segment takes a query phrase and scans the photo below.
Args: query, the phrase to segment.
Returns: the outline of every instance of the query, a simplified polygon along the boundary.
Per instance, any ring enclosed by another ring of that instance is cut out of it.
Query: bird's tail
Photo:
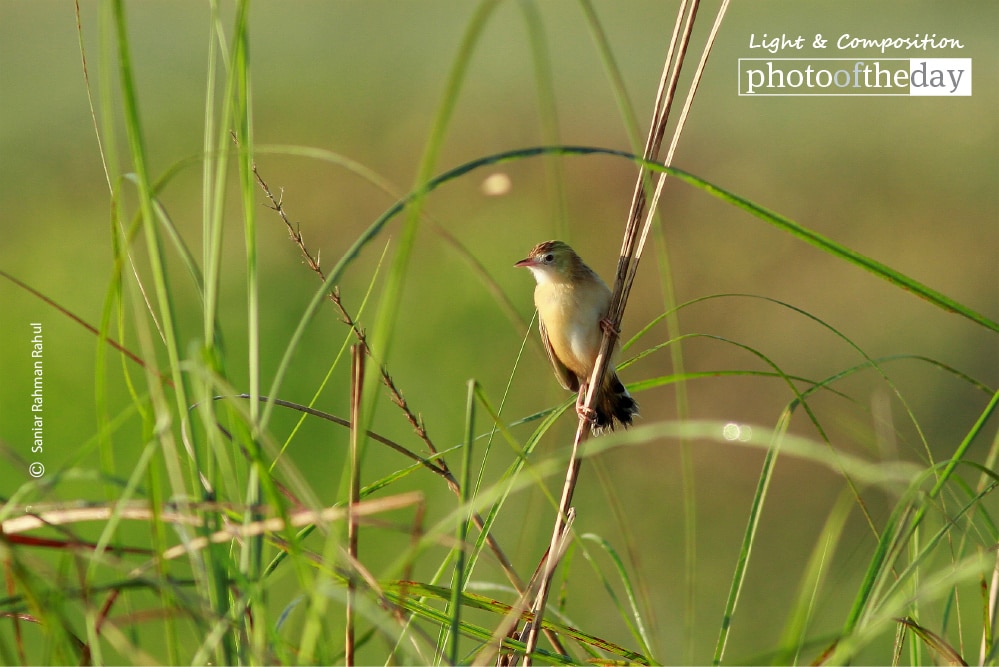
[[[633,417],[639,414],[639,407],[637,403],[632,397],[614,372],[610,370],[605,375],[603,391],[596,409],[596,418],[593,427],[594,434],[598,435],[608,430],[614,430],[616,424],[620,424],[627,428],[632,424]]]

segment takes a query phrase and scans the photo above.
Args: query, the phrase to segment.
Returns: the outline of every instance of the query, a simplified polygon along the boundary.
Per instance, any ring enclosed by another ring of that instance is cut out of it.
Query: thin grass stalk
[[[255,164],[253,170],[256,181],[270,202],[270,208],[276,212],[287,228],[291,239],[298,247],[308,267],[326,284],[330,282],[321,266],[318,255],[314,256],[305,244],[304,239],[297,225],[293,225],[284,209],[283,196],[277,197],[260,175]],[[379,367],[382,381],[390,392],[390,398],[402,411],[407,420],[432,454],[437,454],[438,450],[430,438],[423,423],[410,408],[407,401],[389,374],[386,364],[382,363]],[[341,300],[338,289],[334,284],[327,293],[329,299],[337,309],[343,322],[351,329],[355,337],[368,355],[374,357],[365,333],[346,309]]]
[[[531,609],[535,619],[527,629],[523,667],[529,667],[532,663],[532,653],[537,648],[538,635],[550,591],[551,581],[556,565],[557,545],[565,538],[565,527],[581,462],[579,455],[580,446],[589,433],[589,423],[581,417],[575,436],[549,547],[540,569],[542,573],[539,590]],[[610,334],[605,332],[585,401],[585,406],[591,409],[594,404],[598,386],[591,383],[600,381],[606,369]],[[628,261],[627,253],[623,250],[619,260],[617,276],[615,280],[609,316],[615,327],[621,319],[614,320],[616,302],[621,299],[621,285]],[[661,100],[657,97],[656,114],[646,148],[646,160],[654,159],[654,154],[650,157],[647,152],[656,146],[654,137],[659,128],[660,121],[658,114]],[[644,182],[645,172],[644,167],[640,172],[639,180],[633,200],[632,207],[644,206]],[[631,214],[626,230],[624,246],[628,246],[628,237],[635,214]],[[665,89],[661,82],[660,93]]]
[[[544,625],[544,620],[528,610],[532,596],[537,594],[540,588],[544,571],[541,566],[547,561],[547,553],[545,558],[528,583],[525,591],[509,609],[501,623],[493,630],[491,640],[484,651],[480,652],[473,664],[479,666],[483,666],[493,661],[497,653],[502,650],[504,639],[510,637],[527,611],[528,628],[523,633],[527,634],[534,625]],[[566,520],[563,536],[556,548],[553,562],[559,562],[569,547],[569,539],[575,518],[575,510],[570,508]],[[560,648],[561,644],[555,631],[549,628],[542,629],[562,658],[572,664],[572,659],[564,649]],[[503,667],[513,664],[516,654],[510,653],[500,656],[498,664]],[[532,656],[532,652],[525,650],[525,658]]]
[[[24,665],[28,664],[25,648],[20,614],[16,614],[11,617],[14,637],[15,648],[17,655],[16,661],[9,652],[6,644],[0,644],[0,658],[8,664],[18,663]],[[8,553],[4,555],[3,561],[4,579],[7,597],[12,597],[16,594],[17,584],[13,572],[13,554]],[[97,633],[96,628],[92,629],[89,626],[94,625],[88,614],[88,641],[93,644]]]
[[[919,538],[921,531],[917,531],[907,544],[911,545],[909,549],[910,557],[907,566],[900,572],[892,570],[893,580],[878,597],[884,599],[899,595],[906,589],[918,588],[920,569],[924,562],[945,537],[950,538],[959,519],[979,509],[984,498],[995,489],[999,482],[995,483],[981,492],[970,497],[967,503],[958,511],[941,527],[923,543]],[[944,626],[948,615],[944,614]],[[950,552],[953,554],[953,544]],[[956,483],[961,483],[959,478]]]
[[[95,364],[95,399],[100,427],[99,453],[102,470],[110,474],[115,472],[115,452],[112,432],[107,426],[108,405],[106,351],[100,341],[111,340],[110,328],[115,311],[119,317],[118,335],[124,340],[122,285],[122,270],[124,251],[121,242],[118,199],[121,180],[117,160],[110,160],[108,156],[117,156],[116,124],[109,110],[116,107],[112,99],[114,66],[112,36],[114,32],[109,3],[103,3],[99,11],[100,27],[99,32],[100,48],[98,61],[106,65],[98,69],[98,93],[102,112],[100,123],[94,118],[94,128],[108,185],[110,201],[109,234],[114,261],[101,315]],[[126,363],[122,360],[123,376],[136,406],[140,404],[132,386]],[[99,643],[96,656],[90,656],[97,663],[102,662]],[[88,632],[96,633],[90,615],[88,615]],[[105,487],[108,499],[114,498],[114,489]],[[84,40],[78,23],[80,33],[81,57]],[[88,100],[91,91],[88,78]],[[93,636],[90,644],[97,644]]]
[[[642,250],[634,244],[645,205],[645,187],[650,173],[644,165],[638,176],[624,236],[608,314],[611,325],[604,333],[584,402],[584,413],[595,405],[617,336],[610,329],[618,331]],[[543,580],[532,610],[538,617],[527,634],[524,667],[531,667],[531,654],[537,645],[538,631],[550,591],[551,578],[557,563],[554,557],[556,551],[555,546],[561,538],[564,530],[564,518],[569,510],[581,463],[579,448],[590,433],[590,423],[581,415],[572,447],[572,451],[549,549],[549,558],[545,560]],[[658,154],[664,134],[671,104],[699,3],[694,0],[686,17],[682,40],[677,43],[677,30],[687,2],[681,4],[657,93],[652,123],[643,155],[645,161],[654,161]],[[651,216],[646,224],[645,235],[651,222]]]
[[[387,365],[378,364],[382,382],[388,389],[392,400],[404,414],[407,420],[432,454],[436,456],[437,466],[431,466],[434,471],[443,476],[454,494],[459,497],[462,489],[442,456],[438,456],[438,450],[428,435],[425,425],[416,416],[388,372]],[[285,211],[282,198],[275,196],[254,165],[253,170],[257,182],[270,202],[271,207],[284,222],[291,238],[299,248],[308,266],[325,283],[329,282],[317,259],[309,250],[298,228],[292,224]],[[509,580],[519,594],[524,592],[524,584],[498,542],[489,531],[485,519],[476,511],[471,518]],[[359,343],[368,355],[373,356],[366,335],[342,303],[337,289],[333,287],[328,293],[329,298],[340,314],[342,321],[350,327]],[[426,460],[400,448],[396,448],[408,456],[427,464]],[[336,418],[308,410],[303,411],[337,422]],[[277,400],[275,404],[298,408],[286,402]],[[553,634],[550,638],[560,647]],[[369,437],[373,431],[368,430]],[[390,446],[394,443],[384,442]]]
[[[166,532],[167,524],[159,519],[159,514],[165,503],[159,466],[150,464],[143,467],[137,467],[133,478],[138,486],[138,479],[144,479],[153,512],[150,523],[150,541],[155,552],[161,554],[166,553],[168,542]],[[144,437],[147,441],[144,453],[157,454],[162,450],[167,469],[167,476],[172,482],[181,477],[180,464],[172,434],[168,427],[161,433],[155,433],[155,422],[143,424]],[[155,355],[148,324],[139,301],[131,294],[137,335],[146,356]],[[172,618],[168,615],[165,625],[166,644],[168,656],[172,664],[179,659],[177,630]],[[147,380],[151,390],[150,398],[154,411],[169,411],[162,389],[151,380],[151,373],[146,372]],[[169,575],[166,559],[158,557],[155,561],[157,579],[161,581],[167,580]],[[169,588],[163,587],[157,592],[163,609],[170,609],[174,602]],[[95,579],[102,549],[98,548],[90,566],[90,579]],[[189,557],[192,569],[196,572],[200,569],[201,556],[192,552]],[[113,517],[105,526],[104,534],[110,539],[116,524]],[[194,514],[193,509],[186,503],[178,503],[180,511],[185,514]],[[137,288],[133,283],[126,283],[133,291]]]
[[[152,192],[146,164],[146,154],[140,120],[135,82],[131,64],[127,27],[122,0],[114,0],[112,7],[118,45],[118,59],[122,102],[130,152],[133,164],[143,227],[152,274],[158,300],[166,351],[172,376],[182,378],[171,294],[167,281],[165,263],[152,202]],[[171,476],[171,484],[178,493],[182,493],[184,488],[175,446],[168,446],[167,469]],[[153,391],[154,403],[157,409],[157,419],[168,425],[173,422],[162,392]],[[182,416],[187,405],[185,382],[179,382],[175,388],[176,403]],[[186,420],[181,416],[182,434],[186,427]],[[170,437],[164,428],[158,436]],[[155,317],[155,310],[151,309],[149,314]],[[158,394],[162,400],[155,400]]]
[[[542,435],[562,412],[556,410],[535,433],[517,459],[502,476],[501,481],[508,480],[505,490],[497,501],[493,503],[484,522],[479,512],[473,513],[473,519],[481,532],[479,542],[484,541],[491,544],[492,538],[491,529],[512,487],[516,474],[520,472],[530,453]],[[529,601],[537,593],[539,570],[536,570],[531,580],[525,585],[518,577],[515,581],[516,574],[512,569],[508,576],[519,597],[518,605],[523,604],[521,611],[527,608]],[[477,397],[487,411],[493,423],[493,429],[498,431],[513,447],[517,442],[500,419],[499,411],[492,407],[484,391],[477,385]],[[548,628],[543,628],[543,632],[555,651],[566,656],[568,653],[556,633]],[[477,484],[475,488],[476,493],[481,487]]]
[[[225,205],[230,154],[227,148],[228,136],[228,121],[231,117],[235,79],[229,66],[232,61],[224,41],[224,31],[217,1],[209,0],[210,7],[202,146],[202,287],[203,362],[216,372],[222,372],[222,358],[218,326]],[[201,378],[197,398],[199,402],[198,413],[205,431],[208,448],[205,465],[201,467],[205,487],[218,490],[227,476],[235,487],[235,474],[225,460],[226,453],[219,429],[215,428],[216,410],[206,399],[211,396],[211,382],[206,378]],[[231,612],[229,587],[228,558],[223,549],[213,547],[208,551],[210,560],[207,601],[218,619],[228,618]],[[235,633],[227,632],[214,647],[214,660],[232,663],[236,654]],[[220,63],[226,76],[219,111],[217,107],[216,92]],[[208,530],[217,530],[221,525],[216,518]]]
[[[685,440],[680,440],[681,485],[683,498],[684,534],[684,602],[682,663],[693,664],[694,640],[694,620],[696,616],[697,532],[697,505],[694,487],[694,468],[691,444]],[[579,0],[579,4],[603,62],[633,151],[637,153],[641,148],[637,118],[628,97],[621,72],[616,63],[609,43],[590,0]],[[667,338],[674,339],[681,335],[676,296],[666,237],[661,224],[655,226],[665,309]],[[677,418],[683,420],[690,416],[687,394],[687,383],[681,380],[674,388]],[[670,361],[675,376],[684,378],[683,345],[670,345]],[[646,586],[640,585],[637,591],[642,600],[643,612],[653,628],[656,624],[655,611]],[[637,574],[643,571],[629,541],[628,555]],[[679,20],[674,23],[673,43],[680,24]],[[678,15],[683,15],[683,5],[678,8]],[[609,486],[606,493],[613,493]]]
[[[893,643],[891,667],[898,667],[900,662],[901,654],[905,644],[906,631],[904,624],[900,623],[897,624]]]
[[[697,601],[697,508],[693,446],[691,441],[685,439],[680,442],[681,483],[684,533],[684,641],[681,655],[683,664],[692,664],[695,646],[695,625]],[[675,400],[677,407],[677,418],[683,420],[690,418],[687,382],[683,379],[686,375],[682,345],[670,346],[670,355],[672,370],[680,378],[675,387]],[[680,334],[679,319],[675,316],[668,316],[667,321],[667,334],[672,338]],[[671,279],[665,290],[668,305],[676,306],[676,300]],[[665,244],[661,244],[663,257],[667,255]]]
[[[172,376],[180,379],[175,388],[175,402],[182,439],[188,435],[189,422],[184,412],[187,401],[186,379],[180,371],[180,357],[171,291],[168,284],[164,257],[152,199],[153,191],[148,173],[146,152],[140,119],[137,94],[131,60],[127,24],[122,0],[114,0],[111,7],[118,48],[117,55],[121,97],[130,154],[133,165],[146,247],[163,327],[164,342]],[[187,495],[177,449],[171,429],[175,419],[158,382],[147,372],[156,416],[150,435],[160,441],[164,455],[164,461],[174,496],[182,507],[186,506],[184,499]],[[168,654],[171,661],[178,660],[175,622],[168,616],[166,624]],[[193,482],[197,479],[196,465],[192,463],[187,470]],[[94,578],[97,559],[93,559],[89,568],[88,579]],[[151,341],[146,341],[146,358],[152,358],[153,353]],[[138,310],[136,320],[143,320],[145,314]],[[192,554],[193,567],[198,568],[197,557]],[[184,441],[195,449],[193,442]],[[153,314],[156,309],[150,308],[148,313]]]
[[[467,27],[455,58],[420,161],[415,182],[414,196],[407,207],[407,212],[398,241],[398,248],[382,293],[382,298],[372,329],[373,348],[379,351],[382,363],[386,363],[390,355],[408,266],[411,258],[421,212],[438,156],[443,145],[445,134],[456,107],[460,92],[465,79],[473,50],[482,35],[492,13],[499,4],[498,0],[482,0]],[[372,382],[365,387],[365,419],[371,419],[374,411],[376,384]]]
[[[363,434],[359,427],[366,355],[361,345],[352,345],[351,350],[352,365],[351,372],[350,416],[350,462],[349,499],[347,505],[347,528],[348,532],[347,547],[350,561],[358,561],[358,523],[352,509],[360,502],[360,463],[359,450]],[[356,586],[355,577],[352,573],[347,579],[347,595],[345,633],[345,664],[350,667],[355,663],[355,606]]]
[[[908,574],[906,587],[910,592],[910,598],[906,605],[906,610],[909,618],[920,618],[920,600],[917,594],[920,587],[922,570],[918,565],[919,555],[923,550],[923,525],[916,525],[906,543],[908,553],[907,561],[910,565],[907,569]],[[922,665],[923,642],[912,641],[909,646],[910,664],[915,665]],[[886,597],[890,595],[893,587],[888,587]],[[910,625],[909,630],[914,630]]]
[[[793,605],[778,645],[778,649],[775,655],[774,664],[789,664],[796,665],[801,663],[801,654],[806,642],[808,625],[815,608],[819,591],[823,584],[829,563],[841,538],[853,501],[850,493],[845,490],[840,493],[839,497],[828,515],[807,563],[799,587],[799,593]]]
[[[106,299],[100,331],[66,310],[59,308],[63,312],[76,320],[98,336],[95,382],[95,401],[100,434],[105,435],[100,450],[101,469],[110,474],[114,474],[115,467],[113,450],[110,440],[105,370],[106,348],[101,343],[106,340],[127,354],[132,354],[112,340],[108,334],[108,324],[110,320],[110,299]],[[112,221],[117,217],[117,195],[113,182],[101,127],[97,116],[87,62],[79,0],[75,0],[74,6],[83,77],[93,129],[111,203]],[[96,639],[97,629],[91,614],[87,614],[88,645],[98,644]],[[117,260],[120,256],[120,248],[117,243],[116,227],[112,224],[111,231],[113,255]],[[49,299],[9,276],[0,272],[6,277],[51,303]],[[106,45],[107,30],[100,30],[102,47]],[[101,91],[106,93],[108,86],[103,73]],[[100,72],[111,71],[112,67],[101,67]],[[98,648],[98,663],[102,661]],[[109,58],[104,58],[105,64],[110,62]],[[113,497],[113,492],[109,490],[109,498]],[[19,626],[15,625],[15,629],[19,634]],[[113,280],[112,285],[117,284],[118,280]],[[117,173],[113,181],[118,180]]]
[[[876,584],[890,568],[894,558],[888,556],[889,552],[897,554],[899,545],[910,537],[919,526],[929,506],[938,496],[969,448],[999,404],[999,392],[996,392],[966,436],[959,445],[928,493],[926,500],[919,505],[905,528],[900,528],[898,533],[883,532],[876,551],[875,557],[871,562],[846,623],[842,634],[848,635],[855,631],[865,617],[872,612],[873,596]]]
[[[520,0],[519,5],[525,20],[531,52],[537,94],[542,137],[546,144],[560,144],[560,134],[551,60],[539,6],[536,0]],[[566,238],[568,234],[568,203],[562,161],[555,157],[545,160],[548,184],[553,191],[554,201],[552,217],[556,231],[556,238]]]
[[[216,114],[216,89],[217,63],[220,58],[216,35],[222,33],[216,27],[221,20],[218,14],[217,2],[211,1],[210,29],[205,96],[202,175],[202,222],[204,289],[203,304],[203,328],[206,347],[214,340],[221,271],[221,258],[224,224],[224,210],[227,190],[226,184],[230,154],[227,149],[229,138],[223,122],[221,131]],[[227,120],[231,115],[233,76],[225,78],[225,91],[222,96],[220,117]]]
[[[254,397],[260,396],[260,309],[256,220],[252,169],[253,150],[252,86],[250,76],[249,29],[249,1],[242,0],[237,5],[233,36],[231,66],[228,73],[226,99],[232,101],[225,105],[231,109],[232,134],[239,145],[237,157],[246,259],[247,339],[247,368],[250,394]],[[240,552],[239,568],[247,580],[246,590],[241,593],[250,600],[253,616],[244,615],[245,631],[249,639],[249,647],[255,660],[264,660],[267,652],[267,606],[264,597],[266,589],[260,585],[263,568],[263,536],[256,536],[245,541]],[[261,435],[260,404],[251,399],[249,429],[247,446],[250,460],[245,502],[248,508],[258,508],[261,503],[265,481],[261,478],[268,473],[262,462],[260,442]],[[255,522],[262,518],[258,509],[252,509],[244,515],[244,522]],[[211,248],[216,269],[220,264],[221,248]],[[204,340],[209,349],[215,348],[216,339]],[[218,212],[225,204],[220,195],[216,201]],[[206,321],[206,331],[215,331]],[[224,189],[224,182],[217,182],[217,187]],[[221,219],[215,219],[214,224],[221,226]],[[214,320],[214,312],[205,314]],[[230,119],[223,115],[223,121]]]
[[[649,657],[653,656],[649,634],[638,608],[634,587],[629,576],[623,560],[608,540],[597,534],[588,533],[581,536],[581,540],[588,540],[593,542],[603,550],[611,560],[625,593],[627,606],[619,599],[609,580],[598,567],[594,556],[581,544],[584,556],[593,566],[596,576],[603,585],[612,602],[617,609],[619,615],[625,623],[642,652]]]
[[[719,9],[703,50],[683,105],[663,164],[671,167],[675,152],[712,48],[730,0],[723,0]],[[636,251],[636,261],[631,265],[632,278],[625,284],[629,290],[637,271],[638,259],[642,254],[658,205],[667,177],[666,173],[661,172]],[[691,18],[684,31],[683,50],[675,68],[675,76],[678,77],[693,21],[693,16],[697,10],[697,1],[695,0]],[[671,81],[673,89],[676,82]]]
[[[475,408],[477,384],[476,380],[468,380],[465,421],[465,440],[462,455],[460,506],[468,509],[468,516],[460,517],[456,527],[456,557],[452,582],[451,613],[450,642],[449,659],[451,665],[459,664],[460,624],[462,608],[461,601],[466,575],[466,549],[468,526],[472,512],[470,503],[471,493],[472,454],[475,437]]]
[[[984,619],[980,653],[979,664],[983,665],[994,657],[996,648],[995,637],[997,618],[997,606],[999,606],[999,552],[997,550],[991,580],[991,586],[982,579],[983,599],[983,615]]]
[[[91,120],[97,142],[98,152],[101,158],[101,163],[109,193],[113,198],[114,192],[111,174],[106,156],[105,147],[97,117],[87,63],[86,52],[83,35],[81,14],[79,0],[74,0],[74,11],[76,22],[76,28],[81,59],[82,71]]]
[[[683,663],[693,663],[696,581],[696,502],[691,444],[684,439],[680,444],[681,472],[681,484],[683,500],[685,557],[684,638]],[[590,0],[579,0],[579,4],[592,35],[612,88],[632,149],[636,154],[642,148],[636,114],[627,94],[623,76],[615,60],[607,38]],[[677,309],[677,301],[665,233],[661,224],[656,227],[665,311],[670,314],[666,319],[668,339],[675,339],[681,334]],[[675,399],[678,419],[686,419],[689,415],[686,382],[678,381],[675,388]],[[638,591],[643,607],[643,613],[653,627],[657,625],[654,607],[649,597],[647,586],[639,585]],[[685,378],[682,345],[670,346],[670,355],[673,373],[680,378]],[[628,541],[628,554],[634,571],[641,574],[642,570],[626,526],[623,522],[621,526]],[[673,42],[680,22],[675,20]],[[683,10],[682,3],[677,12],[682,16]],[[606,494],[614,493],[608,485]]]
[[[743,541],[726,605],[712,665],[721,665],[730,632],[731,623],[740,595],[767,493],[778,457],[781,441],[789,426],[792,412],[791,408],[786,408],[779,418],[777,427],[774,432],[772,443],[767,452],[751,506]]]

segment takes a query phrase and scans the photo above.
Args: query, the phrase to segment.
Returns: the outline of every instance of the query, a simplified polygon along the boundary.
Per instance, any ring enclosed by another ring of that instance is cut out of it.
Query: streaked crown
[[[564,242],[554,240],[541,243],[534,247],[527,258],[516,263],[514,266],[528,268],[533,273],[539,284],[552,281],[559,282],[566,282],[574,284],[582,282],[599,281],[597,274],[585,264],[581,258]]]
[[[553,265],[563,269],[572,258],[578,259],[578,255],[574,252],[572,248],[562,241],[554,240],[543,242],[534,247],[529,253],[529,257],[540,263],[548,265]]]

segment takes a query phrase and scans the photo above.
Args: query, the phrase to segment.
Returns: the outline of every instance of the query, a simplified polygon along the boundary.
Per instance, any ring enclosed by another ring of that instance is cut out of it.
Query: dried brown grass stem
[[[405,398],[394,383],[385,366],[381,364],[379,368],[383,384],[388,388],[391,399],[401,410],[419,438],[424,442],[436,461],[436,466],[400,446],[382,439],[382,442],[419,461],[426,467],[431,468],[445,479],[449,488],[457,497],[461,497],[460,485],[429,436],[423,423],[411,410]],[[261,176],[254,162],[252,169],[255,179],[268,200],[270,208],[276,212],[288,230],[290,238],[298,247],[308,267],[325,283],[326,277],[321,267],[318,253],[314,256],[306,245],[298,225],[292,223],[285,210],[282,191],[277,197]],[[491,533],[485,533],[485,543],[497,560],[508,580],[520,595],[524,595],[525,585],[515,570],[512,563]],[[334,287],[329,293],[329,298],[340,314],[342,321],[351,328],[360,348],[369,356],[373,356],[365,334],[343,305],[338,289]],[[479,532],[485,532],[485,519],[476,511],[471,518]],[[564,654],[564,649],[556,636],[547,630],[546,635],[556,649]],[[331,418],[338,423],[343,423],[338,418]],[[274,401],[280,405],[286,402]],[[311,414],[313,410],[306,408]]]
[[[601,345],[585,398],[585,413],[595,405],[610,359],[647,237],[666,175],[661,175],[652,204],[642,223],[652,171],[643,165],[639,171],[623,237],[608,316],[613,326],[605,329]],[[659,155],[677,85],[699,5],[699,0],[684,1],[679,8],[658,89],[650,128],[643,154],[644,161],[655,161]],[[552,576],[558,563],[558,545],[564,543],[572,500],[581,465],[580,448],[590,433],[590,422],[581,416],[574,439],[570,460],[549,547],[549,554],[556,555],[544,558],[544,576],[532,608],[536,620],[529,628],[525,642],[524,667],[530,667],[551,586]],[[682,117],[675,130],[666,164],[669,165],[704,66],[728,4],[725,0],[720,8],[712,31],[708,38],[682,113]]]

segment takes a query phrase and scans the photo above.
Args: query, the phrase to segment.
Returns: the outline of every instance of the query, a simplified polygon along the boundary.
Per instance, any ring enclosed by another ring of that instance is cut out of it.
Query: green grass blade
[[[854,631],[864,616],[870,612],[870,604],[876,582],[884,576],[889,552],[897,549],[900,543],[918,527],[925,515],[929,502],[938,496],[963,458],[971,444],[981,432],[985,424],[995,411],[999,401],[999,392],[997,392],[983,411],[936,479],[935,483],[927,495],[927,502],[922,503],[913,511],[911,520],[904,532],[884,531],[874,556],[869,566],[842,633],[847,636]],[[898,514],[903,510],[897,508],[893,518],[896,524],[900,518]]]
[[[446,623],[450,620],[447,615],[429,605],[413,603],[411,595],[432,599],[447,600],[451,598],[452,592],[446,588],[415,582],[386,582],[385,589],[389,597],[417,615],[438,623]],[[576,628],[545,619],[542,626],[554,631],[561,636],[567,637],[586,645],[608,652],[630,662],[647,665],[651,663],[646,656],[601,638],[582,631]],[[511,606],[491,598],[464,590],[461,595],[461,604],[466,607],[492,613],[502,618],[512,610]],[[491,632],[483,627],[463,622],[461,628],[462,633],[481,641],[488,641],[491,637]],[[538,648],[536,655],[553,664],[575,664],[563,656]],[[518,641],[504,640],[504,647],[523,652],[524,644]],[[399,592],[406,592],[407,598],[396,597]]]
[[[745,577],[760,518],[778,456],[782,439],[790,423],[791,409],[785,409],[778,420],[771,446],[767,452],[750,509],[747,525],[726,604],[713,659],[713,665],[721,665],[730,633],[731,625]]]
[[[541,15],[536,0],[520,0],[519,5],[524,16],[531,52],[543,141],[552,144],[561,143],[551,58]],[[568,219],[568,200],[565,185],[565,177],[561,160],[554,158],[544,160],[548,183],[554,191],[554,203],[552,217],[555,229],[554,238],[566,239],[570,238]]]
[[[778,651],[773,659],[773,664],[800,664],[800,655],[807,642],[807,632],[808,624],[814,610],[817,598],[834,551],[843,531],[853,500],[849,493],[841,493],[838,500],[829,513],[808,561],[799,588],[799,593],[790,613],[779,643]]]
[[[627,608],[619,601],[610,584],[602,574],[599,575],[618,610],[620,616],[646,656],[653,660],[653,655],[648,631],[638,608],[635,590],[623,561],[611,544],[601,536],[591,533],[581,535],[582,539],[594,542],[609,556],[624,589],[628,605]]]
[[[407,203],[406,216],[399,239],[396,255],[391,265],[370,336],[372,349],[383,365],[390,359],[393,336],[407,272],[414,245],[424,199],[429,190],[429,183],[463,84],[474,48],[481,36],[492,12],[498,4],[497,0],[485,0],[480,3],[467,27],[457,54],[452,62],[452,66],[418,169],[415,188]],[[363,403],[367,420],[371,419],[377,387],[376,376],[378,370],[373,363],[367,373]],[[368,422],[361,425],[366,431]]]
[[[552,154],[571,155],[605,155],[627,159],[657,172],[666,173],[719,199],[732,204],[835,257],[845,260],[927,301],[938,308],[960,315],[999,334],[999,323],[874,259],[865,256],[762,206],[728,191],[685,171],[657,163],[647,162],[638,157],[623,151],[594,147],[564,145],[560,146],[535,147],[502,152],[474,160],[459,166],[432,180],[426,187],[427,193],[442,183],[481,167],[535,156]]]
[[[452,583],[450,640],[451,644],[449,656],[451,664],[458,664],[459,640],[459,628],[461,620],[461,608],[460,597],[466,581],[466,548],[468,525],[471,521],[471,509],[467,515],[458,522],[456,529],[456,552],[455,565]],[[474,380],[469,380],[467,390],[465,425],[465,439],[462,455],[462,463],[460,483],[460,504],[464,507],[470,507],[471,491],[472,450],[475,437],[475,407],[477,384]]]

